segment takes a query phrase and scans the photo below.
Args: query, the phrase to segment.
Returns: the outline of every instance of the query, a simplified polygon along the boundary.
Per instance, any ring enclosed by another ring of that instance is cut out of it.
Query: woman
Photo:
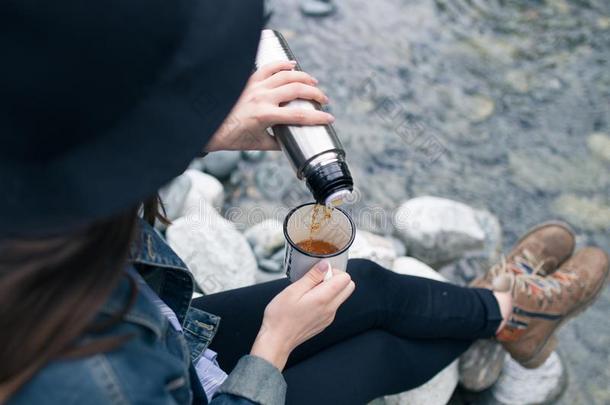
[[[145,221],[157,218],[156,200],[146,198],[183,169],[199,150],[278,148],[263,130],[276,123],[322,124],[332,121],[330,114],[282,108],[284,102],[299,98],[327,101],[308,74],[290,71],[291,64],[273,64],[254,74],[246,84],[256,49],[262,8],[258,1],[226,0],[216,4],[187,0],[110,1],[102,4],[78,2],[44,5],[21,2],[3,4],[0,19],[2,30],[2,129],[0,137],[0,184],[4,193],[0,215],[0,402],[16,403],[161,404],[202,404],[364,403],[376,397],[409,389],[426,381],[463,352],[475,339],[497,337],[518,362],[530,368],[541,364],[553,349],[555,328],[597,297],[608,271],[608,258],[600,249],[586,248],[573,255],[574,237],[564,225],[544,225],[526,234],[504,261],[493,268],[470,289],[393,273],[367,261],[352,260],[347,271],[324,282],[324,263],[290,286],[286,279],[191,300],[193,281],[184,264]]]

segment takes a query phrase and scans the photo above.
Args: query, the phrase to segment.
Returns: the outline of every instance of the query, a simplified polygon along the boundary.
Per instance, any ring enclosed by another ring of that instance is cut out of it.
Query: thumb
[[[309,271],[300,279],[295,282],[292,286],[294,290],[298,291],[302,296],[319,284],[324,281],[324,278],[327,272],[330,268],[328,261],[324,260],[319,262]]]

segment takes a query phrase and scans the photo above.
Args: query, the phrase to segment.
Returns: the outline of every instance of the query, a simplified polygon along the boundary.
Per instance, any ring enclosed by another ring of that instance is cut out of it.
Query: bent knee
[[[350,275],[356,284],[365,283],[368,285],[372,285],[373,283],[382,281],[392,274],[393,272],[372,261],[365,259],[351,259],[348,263],[347,270]]]

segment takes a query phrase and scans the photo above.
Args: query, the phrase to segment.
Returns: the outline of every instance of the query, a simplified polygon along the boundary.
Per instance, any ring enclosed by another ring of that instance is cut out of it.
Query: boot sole
[[[556,324],[549,335],[541,346],[534,355],[526,360],[520,360],[516,359],[523,367],[532,369],[538,367],[544,363],[550,355],[556,348],[558,343],[555,333],[567,322],[585,311],[595,302],[599,295],[606,287],[610,279],[607,271],[603,281],[589,300],[576,307],[563,318],[560,322]]]

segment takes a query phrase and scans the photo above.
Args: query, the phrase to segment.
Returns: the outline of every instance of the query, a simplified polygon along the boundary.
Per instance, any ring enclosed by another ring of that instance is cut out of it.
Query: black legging
[[[284,374],[288,385],[287,404],[351,404],[364,404],[380,396],[401,392],[423,384],[464,352],[475,339],[492,337],[502,319],[497,302],[490,291],[465,288],[433,280],[396,274],[366,260],[350,260],[348,270],[356,285],[354,293],[339,309],[333,323],[324,331],[295,349],[288,361]],[[268,302],[290,283],[285,279],[210,295],[194,300],[194,306],[218,315],[222,318],[218,332],[210,347],[218,353],[220,365],[227,372],[233,368],[241,356],[249,352],[260,327],[264,310]]]

